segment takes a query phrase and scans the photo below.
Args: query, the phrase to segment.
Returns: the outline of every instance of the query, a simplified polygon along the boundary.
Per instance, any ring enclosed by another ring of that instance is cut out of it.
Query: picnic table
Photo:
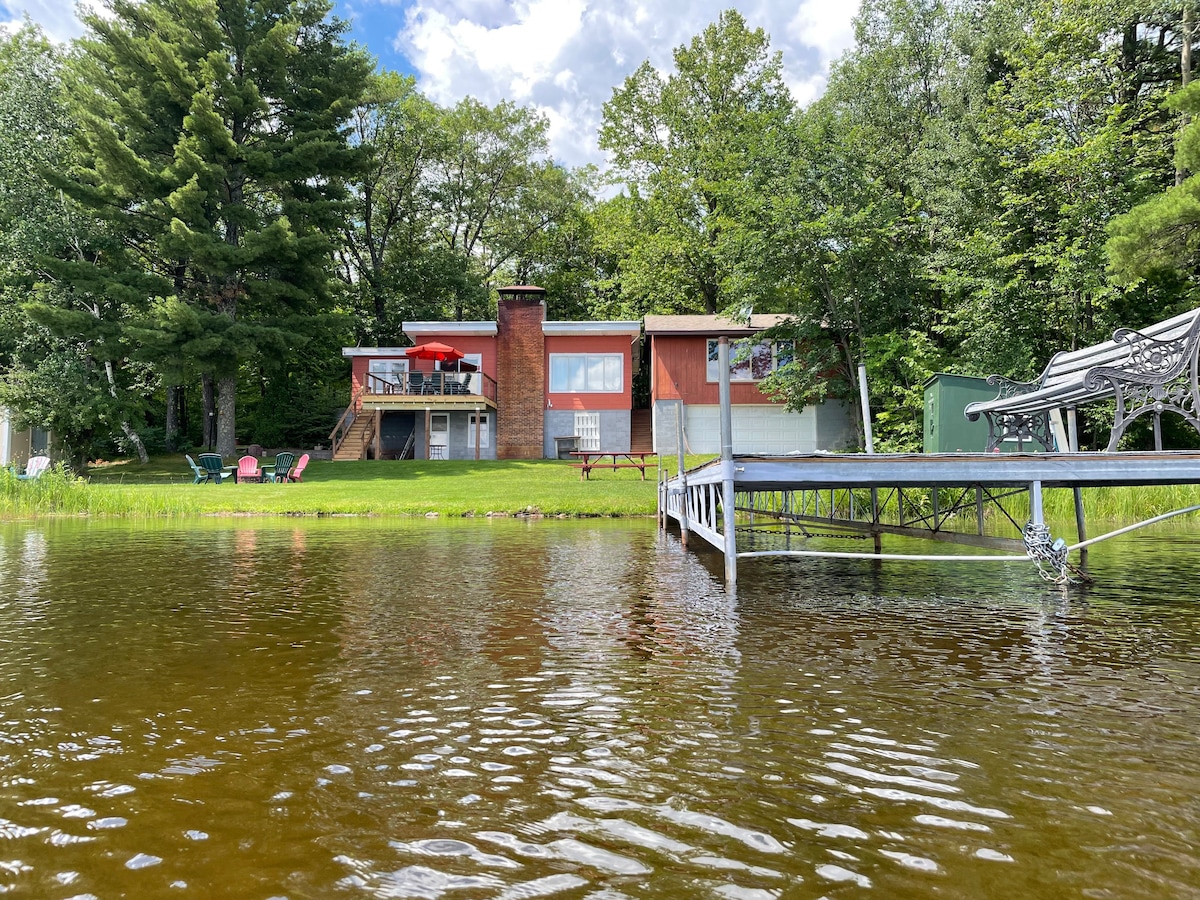
[[[581,469],[581,480],[588,479],[593,469],[609,469],[636,468],[640,470],[642,480],[645,480],[645,470],[648,465],[653,466],[657,465],[654,461],[647,462],[646,457],[655,455],[653,451],[571,451],[570,456],[579,459],[573,466]]]

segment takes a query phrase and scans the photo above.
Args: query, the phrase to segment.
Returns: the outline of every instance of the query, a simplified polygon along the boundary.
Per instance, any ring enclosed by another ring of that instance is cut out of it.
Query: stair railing
[[[353,393],[349,404],[330,435],[331,449],[331,456],[335,457],[355,420],[356,413],[363,390],[360,386]]]
[[[376,432],[376,428],[375,415],[367,416],[364,427],[359,458],[361,460],[367,458],[367,451],[374,440]]]

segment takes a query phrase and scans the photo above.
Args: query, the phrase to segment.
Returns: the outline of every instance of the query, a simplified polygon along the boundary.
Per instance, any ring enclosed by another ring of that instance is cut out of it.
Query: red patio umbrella
[[[429,342],[405,349],[405,353],[409,358],[418,359],[434,360],[440,362],[456,361],[462,359],[464,354],[455,348],[439,342]]]

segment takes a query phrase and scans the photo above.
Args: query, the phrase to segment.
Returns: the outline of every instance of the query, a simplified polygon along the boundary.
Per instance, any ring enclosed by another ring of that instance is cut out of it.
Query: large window
[[[590,393],[597,392],[614,393],[623,391],[623,354],[557,354],[551,353],[550,358],[550,392]]]
[[[730,381],[757,381],[765,378],[777,369],[791,362],[794,356],[793,344],[789,341],[774,342],[764,341],[753,343],[746,339],[729,342]],[[710,338],[707,342],[707,379],[710,383],[719,381],[720,373],[718,362],[718,340]]]

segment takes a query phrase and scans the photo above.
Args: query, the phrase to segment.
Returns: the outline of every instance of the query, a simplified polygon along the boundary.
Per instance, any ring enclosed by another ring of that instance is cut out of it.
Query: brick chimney
[[[497,459],[543,459],[544,392],[546,381],[543,324],[545,317],[545,288],[533,286],[511,286],[498,289],[497,352]]]

